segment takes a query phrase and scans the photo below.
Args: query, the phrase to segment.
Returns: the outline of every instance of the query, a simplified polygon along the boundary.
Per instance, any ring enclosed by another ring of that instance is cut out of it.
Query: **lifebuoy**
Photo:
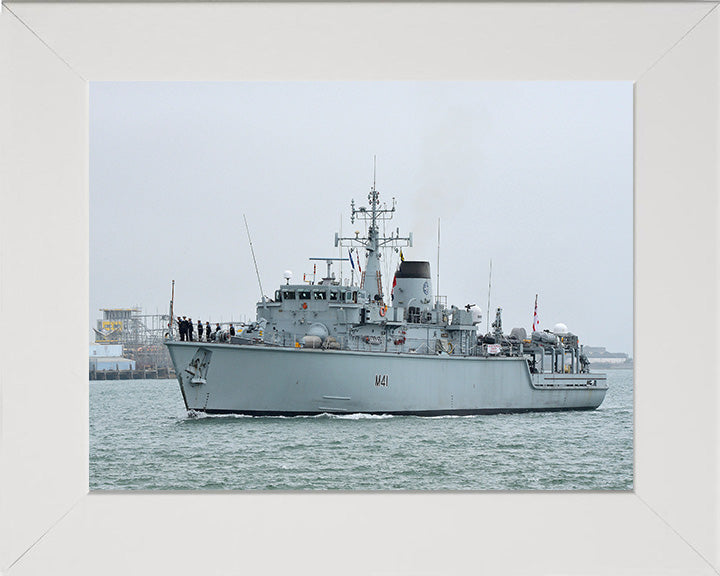
[[[380,308],[379,313],[381,317],[384,317],[386,314],[387,310],[387,306],[385,305],[381,307]]]
[[[304,309],[307,309],[307,303],[304,302],[302,305],[303,310]]]

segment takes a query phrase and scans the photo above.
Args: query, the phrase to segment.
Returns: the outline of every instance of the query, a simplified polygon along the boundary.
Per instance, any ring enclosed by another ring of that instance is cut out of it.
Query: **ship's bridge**
[[[297,285],[287,285],[275,291],[275,298],[273,303],[282,303],[285,307],[298,309],[300,308],[307,309],[311,303],[315,304],[339,302],[362,304],[367,301],[367,293],[363,290],[359,290],[357,286]],[[262,308],[262,303],[258,303],[258,308]],[[306,306],[302,305],[304,302]]]
[[[267,300],[257,303],[257,321],[264,319],[267,323],[265,330],[265,342],[283,345],[294,342],[301,343],[306,335],[313,334],[313,330],[318,331],[324,341],[327,337],[342,338],[350,326],[361,323],[366,320],[365,309],[369,301],[367,292],[357,286],[345,286],[329,284],[293,285],[288,284],[281,287],[275,291],[274,300]]]

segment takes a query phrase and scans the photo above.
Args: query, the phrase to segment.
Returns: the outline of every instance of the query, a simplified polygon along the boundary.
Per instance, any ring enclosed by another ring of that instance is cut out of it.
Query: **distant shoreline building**
[[[89,344],[89,367],[90,371],[122,370],[134,370],[136,367],[136,361],[123,357],[123,346],[120,344]]]
[[[90,344],[89,357],[90,362],[89,366],[91,379],[97,377],[108,378],[106,372],[138,371],[170,374],[173,370],[168,351],[163,342],[168,329],[169,314],[144,315],[141,308],[104,308],[99,310],[104,314],[93,329],[95,341]]]

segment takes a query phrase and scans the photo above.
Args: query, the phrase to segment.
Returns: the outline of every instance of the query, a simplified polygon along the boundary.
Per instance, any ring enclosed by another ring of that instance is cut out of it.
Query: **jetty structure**
[[[606,374],[592,372],[578,337],[560,323],[551,332],[514,328],[507,335],[503,329],[501,308],[496,309],[491,329],[481,334],[482,312],[477,305],[451,306],[433,293],[430,261],[400,260],[389,294],[384,293],[381,267],[382,251],[412,246],[413,235],[401,236],[398,230],[387,236],[381,235],[379,223],[392,218],[396,208],[394,198],[389,206],[380,202],[380,194],[373,182],[364,207],[351,202],[351,222],[366,221],[368,234],[345,237],[335,234],[335,247],[348,248],[348,259],[355,273],[349,283],[341,283],[330,270],[336,258],[327,258],[327,275],[316,283],[292,284],[289,272],[271,299],[263,295],[256,305],[256,319],[232,336],[226,329],[214,333],[211,342],[177,341],[173,330],[166,341],[186,408],[191,413],[285,416],[361,413],[430,416],[566,410],[592,410],[601,405],[607,391]]]

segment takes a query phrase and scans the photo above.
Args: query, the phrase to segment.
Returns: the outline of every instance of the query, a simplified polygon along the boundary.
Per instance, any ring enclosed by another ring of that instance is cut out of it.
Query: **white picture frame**
[[[720,569],[720,482],[717,416],[720,403],[717,372],[718,268],[718,96],[720,17],[716,2],[620,3],[301,4],[297,3],[53,3],[7,2],[0,13],[0,183],[0,307],[1,383],[0,572],[15,576],[34,574],[318,573],[385,574],[716,574]],[[305,493],[88,493],[87,299],[88,295],[88,82],[107,80],[182,80],[334,79],[627,80],[635,81],[635,487],[632,493]]]

